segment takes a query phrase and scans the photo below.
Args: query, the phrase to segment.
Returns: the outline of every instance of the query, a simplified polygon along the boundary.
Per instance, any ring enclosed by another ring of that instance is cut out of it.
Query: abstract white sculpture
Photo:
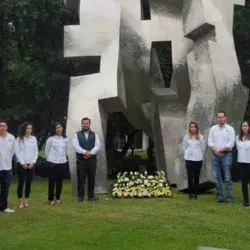
[[[65,26],[65,57],[70,58],[78,57],[87,60],[93,57],[100,56],[100,72],[95,74],[80,76],[71,78],[67,128],[67,132],[70,142],[74,132],[80,128],[80,118],[87,116],[92,119],[92,129],[100,135],[102,149],[98,157],[97,181],[96,192],[105,192],[107,181],[105,147],[106,120],[108,112],[123,111],[134,127],[142,129],[153,139],[156,152],[157,168],[167,171],[170,184],[177,184],[179,189],[185,189],[187,185],[183,156],[180,145],[181,138],[186,131],[188,122],[193,119],[199,122],[202,134],[207,135],[209,127],[213,124],[217,110],[225,110],[233,124],[237,127],[243,117],[248,97],[248,90],[241,85],[240,70],[238,64],[234,46],[232,32],[233,10],[234,4],[244,4],[243,0],[149,0],[149,10],[148,20],[144,20],[143,9],[146,0],[67,0],[66,6],[79,6],[80,25]],[[154,46],[159,42],[171,43],[173,70],[169,89],[165,87],[158,56]],[[75,156],[71,146],[69,150],[71,176],[76,188],[76,175]],[[209,158],[207,156],[202,173],[202,183],[211,181]]]

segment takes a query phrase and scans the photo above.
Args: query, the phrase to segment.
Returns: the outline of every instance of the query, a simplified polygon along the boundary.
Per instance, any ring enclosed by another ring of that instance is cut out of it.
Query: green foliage
[[[63,71],[63,12],[64,6],[62,0],[26,0],[22,1],[14,0],[7,0],[7,21],[11,29],[11,35],[9,36],[7,48],[5,49],[8,53],[7,59],[8,61],[8,68],[7,81],[3,84],[2,89],[4,95],[1,101],[0,116],[8,120],[15,120],[19,122],[25,119],[30,118],[35,121],[37,116],[40,123],[41,117],[47,118],[53,113],[54,101],[60,88],[65,88],[69,77]],[[61,113],[57,114],[58,117],[65,115],[65,109],[62,109]]]

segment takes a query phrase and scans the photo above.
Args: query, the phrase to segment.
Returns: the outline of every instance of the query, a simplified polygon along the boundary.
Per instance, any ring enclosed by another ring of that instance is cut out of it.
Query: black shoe
[[[79,203],[83,203],[83,199],[84,201],[83,197],[78,197],[77,202]]]
[[[247,207],[249,206],[249,202],[245,201],[242,203],[242,206]]]
[[[194,198],[193,195],[189,194],[188,198],[189,196],[189,199],[193,199]]]
[[[232,199],[230,198],[226,198],[226,203],[231,204],[232,203]]]
[[[99,199],[95,197],[91,197],[93,198],[88,198],[88,201],[91,202],[95,202]]]
[[[193,194],[193,198],[196,199],[198,199],[198,196],[195,194]]]
[[[217,203],[223,203],[224,201],[224,197],[222,196],[218,196],[216,200]]]

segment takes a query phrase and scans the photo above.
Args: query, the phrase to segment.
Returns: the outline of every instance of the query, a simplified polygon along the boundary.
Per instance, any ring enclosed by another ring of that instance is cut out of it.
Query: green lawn
[[[235,199],[232,205],[214,203],[214,194],[201,195],[198,201],[188,200],[186,195],[174,191],[174,197],[170,199],[113,199],[108,196],[101,195],[98,204],[77,204],[71,194],[71,186],[69,181],[65,182],[63,193],[63,204],[55,206],[47,206],[47,183],[43,181],[35,181],[33,185],[32,198],[28,209],[17,210],[15,214],[0,214],[0,250],[11,249],[45,249],[74,249],[109,249],[113,250],[128,249],[159,250],[163,249],[184,250],[196,250],[198,245],[205,246],[226,248],[234,250],[250,249],[249,241],[250,225],[250,208],[241,208],[241,193],[239,184],[234,184]],[[12,183],[9,202],[11,208],[16,207],[16,184]]]

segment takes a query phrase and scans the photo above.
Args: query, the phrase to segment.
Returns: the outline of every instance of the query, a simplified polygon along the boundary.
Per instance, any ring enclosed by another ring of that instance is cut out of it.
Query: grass
[[[241,193],[239,184],[233,184],[235,199],[232,205],[214,203],[214,193],[200,195],[199,200],[188,200],[187,196],[173,190],[174,197],[170,199],[112,199],[106,195],[100,195],[98,204],[77,204],[71,194],[71,186],[69,181],[65,181],[63,192],[63,204],[55,206],[47,206],[47,183],[43,181],[34,181],[29,209],[18,210],[13,214],[0,214],[0,250],[12,249],[25,250],[34,249],[38,250],[43,249],[63,250],[68,249],[76,250],[80,249],[113,250],[133,249],[152,250],[170,249],[177,250],[195,250],[199,246],[206,246],[230,249],[234,250],[249,249],[249,239],[250,225],[249,221],[250,209],[241,207]],[[16,184],[13,183],[10,191],[9,204],[12,209],[17,206],[16,191]]]

